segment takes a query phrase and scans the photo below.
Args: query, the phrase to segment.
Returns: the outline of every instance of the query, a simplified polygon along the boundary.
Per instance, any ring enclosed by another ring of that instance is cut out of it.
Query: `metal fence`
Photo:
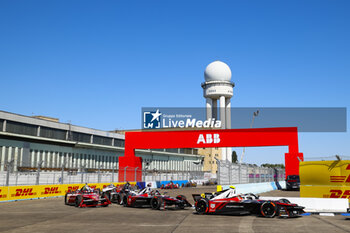
[[[4,172],[0,173],[0,186],[8,186],[31,185],[58,184],[90,183],[107,183],[118,182],[119,170],[111,171],[106,171],[100,170],[93,172],[71,170],[53,171],[46,171],[36,170],[38,171],[24,172]],[[163,170],[159,171],[155,170],[142,170],[142,180],[146,182],[157,181],[182,180],[204,180],[205,171],[175,171]],[[131,168],[123,170],[125,175],[126,171],[135,173],[134,178],[128,181],[136,181],[136,174],[141,171]]]
[[[69,170],[62,167],[61,171],[55,171],[41,170],[40,166],[36,170],[27,172],[19,171],[14,171],[9,164],[6,172],[0,173],[0,186],[36,185],[49,184],[63,184],[86,183],[110,183],[119,181],[119,171],[116,169],[99,169],[92,171],[83,167],[76,169]],[[249,164],[234,164],[227,161],[218,161],[217,183],[223,185],[245,183],[253,183],[268,182],[284,180],[285,174],[284,169],[277,169],[260,167]],[[216,175],[209,172],[199,171],[184,171],[154,170],[142,170],[142,181],[148,182],[157,181],[182,180],[194,180],[200,183]],[[136,181],[137,174],[141,171],[137,168],[126,168],[122,172],[135,175],[128,181]]]
[[[235,164],[228,161],[218,161],[218,173],[217,178],[218,184],[223,185],[237,184],[248,183],[256,183],[267,182],[280,181],[285,179],[285,170],[280,168],[273,168],[259,167],[254,165],[248,164]]]

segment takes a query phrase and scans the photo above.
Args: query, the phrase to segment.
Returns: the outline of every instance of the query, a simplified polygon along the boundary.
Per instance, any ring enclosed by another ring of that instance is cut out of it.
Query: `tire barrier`
[[[309,161],[300,163],[300,197],[328,198],[342,198],[347,199],[350,203],[350,160],[336,160],[334,161]]]
[[[77,190],[86,184],[63,184],[61,185],[43,185],[21,186],[0,186],[0,202],[15,201],[20,200],[37,199],[41,198],[58,197],[63,196],[69,191]],[[111,183],[89,183],[89,187],[96,188],[102,189]],[[116,186],[119,186],[125,184],[124,182],[118,182],[116,183],[112,183]],[[130,182],[131,185],[136,185],[136,182]]]

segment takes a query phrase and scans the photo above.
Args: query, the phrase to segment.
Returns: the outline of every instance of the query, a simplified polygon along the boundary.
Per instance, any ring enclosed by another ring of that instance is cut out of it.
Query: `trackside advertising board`
[[[54,197],[63,196],[69,191],[73,191],[81,188],[84,184],[64,184],[60,185],[43,185],[21,186],[0,186],[0,201],[8,201],[17,200],[30,199],[41,198]],[[89,183],[89,186],[93,188],[98,188],[102,189],[111,183]],[[112,183],[116,186],[119,186],[125,184],[122,182],[117,183]],[[136,182],[130,182],[131,185],[136,185]]]
[[[308,197],[331,198],[345,198],[350,200],[350,160],[338,160],[334,161],[314,161],[300,162],[300,195],[302,197]]]

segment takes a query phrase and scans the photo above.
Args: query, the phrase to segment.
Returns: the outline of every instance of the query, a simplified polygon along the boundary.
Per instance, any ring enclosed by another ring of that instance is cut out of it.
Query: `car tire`
[[[119,194],[116,195],[116,202],[120,205],[124,204],[123,203],[123,195],[119,193]]]
[[[64,198],[65,205],[68,205],[67,198],[68,198],[67,194],[68,195],[66,192],[65,196],[65,200]]]
[[[195,208],[197,213],[203,215],[201,214],[205,214],[207,212],[208,206],[208,202],[206,200],[202,199],[198,201]]]
[[[107,198],[109,201],[107,194],[103,195],[103,199],[104,197],[107,201]],[[109,204],[108,203],[104,205],[100,205],[103,207],[108,207]]]
[[[184,209],[185,207],[185,206],[184,202],[180,202],[178,205],[179,210],[180,209]]]
[[[128,205],[127,201],[128,197],[127,195],[123,195],[123,199],[122,197],[123,202],[124,203],[122,203],[124,207],[127,207]]]
[[[107,193],[103,193],[102,196],[103,198],[104,196],[108,198],[108,200],[111,200],[111,193],[109,192],[105,192]]]
[[[75,202],[75,206],[78,207],[80,207],[80,205],[82,201],[82,196],[78,195],[79,196],[76,196]]]
[[[261,205],[260,209],[261,213],[261,215],[267,218],[272,218],[276,216],[277,214],[277,210],[278,208],[276,204],[272,202],[268,201],[266,202],[265,202]]]
[[[161,198],[153,197],[151,200],[151,208],[154,210],[159,210],[163,202],[163,199]]]

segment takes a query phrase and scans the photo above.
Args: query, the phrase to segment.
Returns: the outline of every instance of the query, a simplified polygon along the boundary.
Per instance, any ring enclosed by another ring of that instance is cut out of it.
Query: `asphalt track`
[[[54,198],[50,199],[33,200],[5,203],[0,203],[0,232],[104,232],[136,232],[140,233],[147,232],[234,232],[316,232],[329,232],[333,233],[338,232],[350,232],[350,218],[339,215],[332,217],[326,217],[317,215],[305,216],[299,218],[289,219],[284,219],[276,218],[270,219],[253,216],[217,216],[199,215],[193,214],[193,209],[181,210],[172,210],[158,211],[145,208],[127,208],[120,206],[114,204],[106,208],[77,208],[70,206],[65,206],[63,202],[63,198]],[[184,188],[176,191],[168,191],[168,195],[185,194],[192,203],[191,197],[191,193],[198,193],[212,191],[216,190],[213,188]],[[273,196],[298,196],[299,192],[273,191],[262,195]]]

